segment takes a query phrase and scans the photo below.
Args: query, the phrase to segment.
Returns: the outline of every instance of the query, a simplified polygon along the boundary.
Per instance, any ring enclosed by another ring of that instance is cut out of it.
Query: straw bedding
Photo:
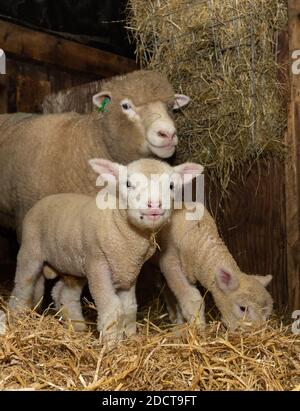
[[[219,322],[212,322],[205,332],[199,333],[191,327],[182,326],[170,327],[165,321],[163,313],[159,310],[149,315],[145,314],[139,323],[139,334],[119,344],[113,349],[105,348],[98,339],[93,326],[89,333],[75,333],[71,327],[64,327],[59,320],[59,315],[39,314],[32,312],[17,318],[8,317],[10,325],[6,335],[0,338],[0,389],[63,390],[300,390],[300,337],[292,334],[290,325],[284,326],[274,319],[264,325],[263,328],[250,331],[227,332]]]
[[[287,9],[285,0],[151,0],[128,0],[127,25],[132,37],[135,41],[137,59],[143,67],[162,70],[167,73],[176,90],[189,95],[193,101],[177,117],[180,139],[178,150],[178,161],[193,160],[202,163],[225,191],[234,170],[244,172],[246,163],[250,164],[262,157],[273,157],[282,159],[286,151],[283,138],[287,120],[286,104],[283,97],[286,85],[280,84],[278,72],[285,68],[278,60],[278,33],[287,26]]]
[[[180,161],[188,159],[198,161],[207,167],[226,190],[232,171],[241,168],[245,163],[269,155],[281,158],[285,151],[282,138],[286,120],[286,115],[277,78],[278,63],[275,58],[277,45],[275,33],[286,25],[286,12],[285,1],[259,0],[155,0],[149,1],[129,0],[128,23],[137,43],[137,55],[142,65],[166,71],[178,92],[184,92],[192,97],[192,103],[179,114],[177,120],[182,138],[178,156]],[[154,310],[140,314],[138,335],[118,344],[112,349],[103,346],[95,330],[95,308],[89,303],[86,310],[91,321],[91,331],[87,333],[75,333],[70,326],[64,326],[60,320],[60,314],[53,314],[50,309],[41,315],[33,311],[17,317],[8,315],[8,332],[0,338],[0,390],[14,389],[51,390],[300,390],[300,336],[292,333],[291,324],[284,325],[275,317],[258,329],[232,332],[227,332],[221,323],[214,321],[201,333],[192,327],[183,326],[171,327],[160,304],[155,304]],[[6,311],[6,304],[0,301],[0,309]]]

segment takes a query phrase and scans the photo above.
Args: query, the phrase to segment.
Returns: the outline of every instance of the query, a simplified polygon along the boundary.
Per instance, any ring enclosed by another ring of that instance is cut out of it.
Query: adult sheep
[[[16,229],[20,238],[23,218],[28,210],[40,199],[49,194],[74,192],[93,195],[97,192],[93,174],[88,165],[88,158],[101,157],[124,164],[143,157],[155,156],[168,159],[174,153],[177,142],[176,131],[171,111],[188,103],[189,98],[183,95],[176,95],[165,75],[154,71],[140,70],[123,76],[115,77],[103,83],[101,91],[92,97],[94,104],[104,110],[101,114],[95,112],[88,114],[69,113],[44,115],[17,113],[0,115],[0,225]]]

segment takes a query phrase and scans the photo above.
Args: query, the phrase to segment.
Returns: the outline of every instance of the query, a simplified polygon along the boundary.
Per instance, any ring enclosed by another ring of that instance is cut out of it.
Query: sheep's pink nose
[[[157,209],[161,208],[161,202],[159,201],[155,202],[151,201],[148,201],[148,208]]]
[[[176,131],[170,132],[166,130],[160,130],[158,133],[158,135],[159,137],[168,139],[172,140],[176,135]]]

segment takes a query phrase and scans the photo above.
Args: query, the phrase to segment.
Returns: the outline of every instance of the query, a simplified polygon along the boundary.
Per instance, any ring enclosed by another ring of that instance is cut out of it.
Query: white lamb
[[[21,248],[18,255],[15,285],[9,304],[11,309],[20,310],[26,307],[32,307],[32,300],[35,285],[42,272],[45,262],[59,272],[82,279],[86,276],[92,296],[96,304],[98,315],[98,329],[107,340],[121,339],[124,329],[128,335],[136,332],[136,312],[135,283],[143,263],[152,256],[157,248],[152,234],[170,219],[172,207],[164,208],[173,197],[174,189],[182,184],[179,177],[185,175],[184,184],[203,171],[202,165],[187,163],[174,167],[157,160],[143,159],[130,163],[127,167],[104,159],[90,160],[90,165],[98,174],[117,181],[117,188],[121,200],[128,204],[127,208],[100,209],[96,204],[95,198],[80,194],[57,194],[46,197],[37,202],[27,214],[24,219]],[[161,190],[160,184],[152,185],[163,176],[167,179],[168,189]],[[107,193],[112,203],[116,200],[116,195]],[[146,180],[140,180],[141,173]]]
[[[177,299],[179,305],[176,310],[170,310],[173,305],[168,298],[169,313],[173,320],[180,322],[181,317],[189,322],[195,322],[201,326],[205,324],[204,300],[195,285],[197,281],[211,292],[217,307],[221,313],[223,322],[232,329],[243,323],[254,324],[266,320],[272,311],[273,300],[271,296],[265,287],[271,282],[273,276],[248,275],[242,272],[226,246],[220,237],[214,219],[204,207],[203,217],[198,221],[186,221],[186,210],[174,210],[171,224],[162,230],[162,252],[159,257],[160,268],[170,288]]]

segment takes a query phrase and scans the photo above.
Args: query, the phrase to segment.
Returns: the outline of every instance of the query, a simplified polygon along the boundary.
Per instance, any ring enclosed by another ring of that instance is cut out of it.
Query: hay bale
[[[136,55],[143,67],[159,69],[167,73],[176,90],[184,92],[192,97],[192,102],[177,118],[181,137],[178,152],[178,161],[184,161],[188,159],[201,162],[220,182],[225,190],[234,169],[240,170],[246,162],[252,162],[260,157],[272,156],[282,159],[285,152],[283,136],[287,121],[287,114],[281,86],[278,80],[279,64],[277,60],[277,33],[287,25],[287,9],[285,0],[154,0],[148,3],[141,0],[128,0],[128,27],[136,42]]]
[[[249,331],[227,332],[219,322],[212,322],[205,332],[198,334],[194,328],[185,326],[171,327],[164,322],[164,315],[158,310],[149,316],[145,314],[138,326],[139,335],[120,343],[113,349],[109,350],[101,345],[95,333],[76,333],[70,328],[65,328],[59,320],[59,315],[40,315],[35,312],[13,318],[9,315],[9,328],[5,336],[0,337],[0,390],[16,389],[47,390],[282,390],[296,390],[300,385],[300,351],[299,336],[292,334],[290,325],[284,327],[277,318],[267,323],[262,328]],[[1,308],[5,310],[4,304]]]

